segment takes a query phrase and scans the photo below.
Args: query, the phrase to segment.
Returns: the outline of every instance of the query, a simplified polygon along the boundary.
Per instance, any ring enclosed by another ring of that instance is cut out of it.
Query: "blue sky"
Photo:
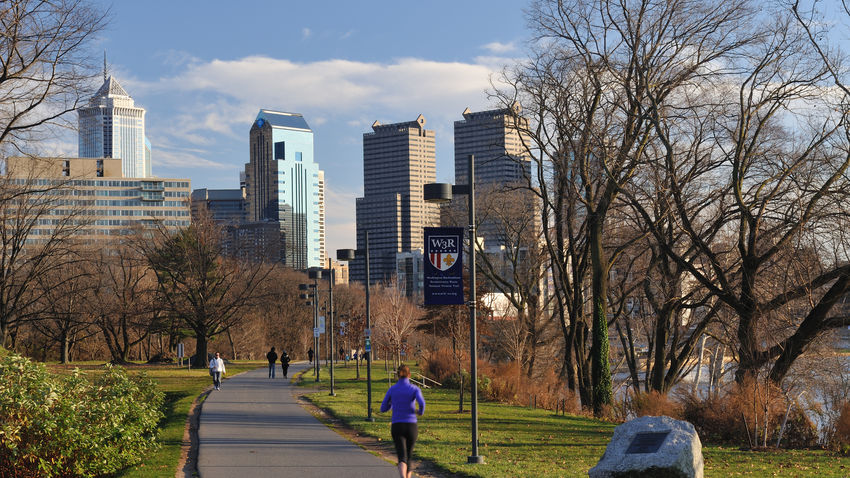
[[[189,177],[194,188],[235,188],[248,156],[248,131],[259,108],[302,113],[314,131],[315,158],[327,175],[327,250],[354,246],[354,198],[362,195],[362,136],[376,119],[384,123],[414,120],[420,112],[427,118],[426,128],[436,130],[438,181],[453,181],[453,125],[465,108],[482,109],[490,106],[486,95],[491,75],[523,53],[527,33],[523,10],[527,3],[507,0],[491,1],[351,2],[309,1],[143,1],[101,2],[111,8],[111,23],[95,46],[106,50],[111,72],[147,114],[146,128],[153,147],[153,174],[163,177]],[[68,144],[66,154],[76,155],[76,144]]]

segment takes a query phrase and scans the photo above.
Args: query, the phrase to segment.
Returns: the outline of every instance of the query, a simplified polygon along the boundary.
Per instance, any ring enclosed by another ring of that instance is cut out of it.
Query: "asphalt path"
[[[212,391],[203,405],[200,419],[198,468],[201,478],[306,477],[394,478],[398,476],[397,467],[373,455],[334,432],[297,404],[288,379],[282,379],[279,366],[276,379],[269,379],[267,367],[244,373],[223,381],[221,391]],[[295,364],[288,369],[290,378],[309,364]]]

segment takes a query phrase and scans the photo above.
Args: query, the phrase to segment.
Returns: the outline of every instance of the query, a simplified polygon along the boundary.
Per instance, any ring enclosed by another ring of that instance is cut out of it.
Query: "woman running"
[[[385,412],[392,408],[392,419],[391,432],[398,458],[398,468],[401,478],[412,478],[412,471],[410,461],[413,448],[418,435],[417,419],[416,415],[423,416],[425,407],[425,401],[420,389],[409,382],[410,373],[408,365],[400,365],[398,370],[399,381],[387,391],[380,408],[381,412]],[[414,407],[414,400],[418,405],[418,412]]]

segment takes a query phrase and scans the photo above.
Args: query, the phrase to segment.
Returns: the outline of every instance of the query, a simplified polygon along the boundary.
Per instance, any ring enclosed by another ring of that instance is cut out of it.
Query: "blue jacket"
[[[392,408],[392,423],[417,423],[416,415],[423,415],[425,408],[425,401],[420,389],[410,383],[409,378],[402,378],[388,390],[381,405],[380,411],[385,412]],[[414,408],[414,402],[418,403],[418,414]]]

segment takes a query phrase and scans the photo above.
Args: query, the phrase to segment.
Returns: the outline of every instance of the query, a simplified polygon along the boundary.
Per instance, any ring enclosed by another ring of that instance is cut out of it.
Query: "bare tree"
[[[374,320],[374,327],[376,335],[385,339],[387,349],[392,351],[396,361],[400,362],[402,348],[406,340],[415,330],[423,315],[422,310],[410,301],[395,282],[381,287],[376,291],[373,308]]]
[[[538,163],[538,179],[535,185],[542,192],[544,226],[557,236],[575,225],[566,223],[568,217],[561,211],[565,206],[552,192],[574,189],[580,224],[583,244],[587,249],[587,276],[573,277],[567,282],[569,264],[561,252],[552,253],[561,291],[560,310],[579,304],[567,303],[568,287],[590,282],[592,329],[591,378],[593,411],[600,414],[612,395],[608,350],[608,273],[616,257],[628,244],[606,246],[606,228],[621,191],[645,161],[644,150],[654,136],[649,100],[665,102],[693,78],[744,42],[735,32],[753,15],[746,2],[668,2],[632,1],[615,3],[599,0],[539,1],[533,3],[528,15],[540,49],[526,65],[506,75],[511,88],[501,94],[507,103],[518,99],[531,114],[528,149]],[[551,252],[559,240],[546,239]],[[547,225],[549,218],[565,221]],[[649,88],[658,93],[650,99]]]
[[[39,316],[31,321],[33,328],[59,346],[60,362],[64,364],[72,360],[72,350],[77,343],[97,334],[97,329],[93,326],[91,312],[92,308],[91,297],[96,284],[94,279],[78,251],[74,251],[74,257],[61,259],[63,266],[48,274],[41,275],[36,278]]]
[[[151,230],[155,236],[151,242],[142,242],[140,246],[156,276],[159,284],[159,293],[166,310],[193,331],[197,342],[196,349],[197,360],[207,361],[207,346],[209,339],[225,332],[241,319],[241,314],[258,299],[257,286],[268,277],[272,269],[270,265],[233,261],[222,257],[221,235],[218,227],[207,218],[200,218],[189,226],[173,232],[163,227]]]
[[[114,362],[126,364],[131,348],[145,341],[150,334],[158,330],[164,330],[165,325],[160,323],[164,318],[163,310],[158,306],[157,295],[157,280],[145,257],[137,249],[124,245],[117,244],[106,250],[93,251],[89,266],[98,283],[91,294],[95,322],[102,334]]]
[[[9,0],[0,5],[0,28],[4,32],[0,39],[0,151],[6,154],[25,151],[31,148],[33,136],[45,131],[44,127],[61,121],[63,115],[78,108],[87,91],[85,87],[95,72],[88,47],[105,26],[107,14],[84,0]]]
[[[22,158],[6,164],[6,174],[0,177],[0,222],[5,226],[0,229],[0,345],[5,346],[9,332],[25,322],[42,317],[44,301],[41,296],[45,289],[38,286],[39,282],[57,274],[71,263],[78,261],[75,235],[92,220],[84,215],[84,206],[68,207],[63,205],[64,196],[71,193],[70,182],[61,180],[42,180],[45,163],[37,159]],[[62,215],[53,214],[56,209],[62,209]]]
[[[678,101],[679,115],[666,114],[658,105],[654,89],[650,89],[653,128],[664,153],[653,159],[664,172],[671,213],[687,236],[688,247],[679,250],[666,241],[658,220],[638,200],[634,201],[665,253],[683,267],[692,278],[734,312],[735,349],[738,361],[737,380],[755,375],[765,366],[772,381],[781,382],[796,359],[823,331],[849,323],[844,317],[829,314],[838,300],[850,289],[850,269],[840,245],[826,231],[841,229],[848,221],[843,207],[848,189],[846,172],[850,161],[846,92],[837,100],[825,83],[830,79],[828,66],[817,56],[788,11],[779,11],[771,23],[758,25],[758,41],[748,45],[745,55],[728,59],[729,73],[721,81],[700,80],[698,91],[715,91],[709,102]],[[699,116],[709,118],[708,135],[694,135],[688,119]],[[692,250],[698,255],[696,262],[685,257],[684,250]]]

